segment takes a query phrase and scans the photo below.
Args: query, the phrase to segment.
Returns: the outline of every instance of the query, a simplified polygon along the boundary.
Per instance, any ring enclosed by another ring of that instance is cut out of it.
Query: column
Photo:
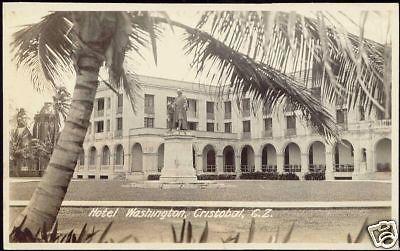
[[[98,174],[98,177],[96,178],[100,179],[101,166],[102,162],[101,164],[102,160],[101,162],[102,153],[102,149],[101,148],[99,152],[98,150],[99,154],[95,157],[97,157],[96,160],[96,164],[95,173],[96,177]]]
[[[333,151],[334,151],[333,147],[328,145],[327,147],[326,145],[326,157],[325,155],[326,163],[326,170],[325,174],[326,180],[334,180],[334,173],[333,156]]]
[[[281,153],[277,153],[276,156],[277,172],[281,174],[283,173],[284,161],[284,155]]]
[[[262,161],[261,155],[254,155],[255,161],[255,172],[261,172],[262,170],[262,166],[261,159]]]
[[[241,171],[241,157],[240,155],[236,155],[235,158],[235,165],[236,179],[240,179]]]
[[[299,175],[300,180],[304,180],[304,176],[306,172],[307,173],[309,168],[308,167],[308,155],[309,157],[308,153],[301,153],[301,172],[297,175]]]
[[[216,157],[216,174],[224,173],[223,172],[223,156],[222,154],[218,154]]]
[[[203,173],[203,158],[202,154],[197,154],[195,155],[196,159],[196,162],[195,160],[196,166],[196,174],[198,175]]]
[[[375,164],[375,152],[373,148],[371,147],[367,147],[367,172],[371,173],[375,172],[376,168]]]
[[[360,174],[360,167],[361,153],[361,149],[357,146],[355,146],[354,149],[354,156],[353,161],[354,167],[353,178],[359,174]]]

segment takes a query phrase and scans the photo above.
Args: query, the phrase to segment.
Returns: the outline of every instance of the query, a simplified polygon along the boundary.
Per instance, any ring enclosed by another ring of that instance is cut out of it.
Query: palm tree
[[[29,204],[13,224],[18,225],[26,217],[24,225],[33,232],[44,226],[47,230],[55,220],[73,174],[87,129],[99,80],[99,70],[103,66],[109,70],[109,81],[105,83],[112,88],[123,87],[133,106],[136,88],[139,84],[133,72],[124,70],[123,64],[126,53],[131,52],[140,55],[139,49],[151,43],[154,54],[154,59],[157,63],[156,40],[163,24],[167,24],[183,28],[187,34],[187,52],[194,56],[193,65],[199,73],[204,70],[215,79],[226,79],[232,93],[237,94],[250,93],[254,99],[264,102],[272,107],[285,101],[292,102],[319,132],[329,138],[337,138],[337,132],[331,115],[302,83],[306,82],[287,75],[286,66],[288,62],[282,52],[288,50],[293,58],[300,59],[300,48],[310,53],[310,48],[298,44],[317,39],[315,43],[325,41],[319,38],[325,33],[315,31],[331,29],[312,26],[317,29],[309,36],[307,41],[297,40],[304,20],[308,19],[282,13],[282,17],[290,21],[290,25],[262,25],[248,27],[248,18],[257,14],[229,12],[226,14],[207,12],[195,29],[171,20],[167,17],[147,12],[55,12],[43,18],[39,23],[27,26],[15,34],[13,45],[16,50],[17,65],[27,65],[31,71],[32,80],[35,86],[48,82],[54,86],[57,81],[61,81],[66,70],[74,71],[76,75],[76,82],[70,110],[44,176],[34,193]],[[328,81],[326,74],[322,76],[317,67],[319,58],[316,54],[314,59],[308,58],[309,65],[313,65],[313,81]],[[203,26],[214,14],[211,33],[201,30]],[[219,71],[213,72],[204,68],[208,62],[217,64]],[[293,22],[296,26],[294,39],[285,38],[289,28],[294,28]],[[330,47],[325,45],[319,48],[323,52],[323,59],[327,60],[326,52]],[[262,14],[257,22],[261,24],[271,19]],[[240,47],[249,44],[247,53],[243,53]],[[373,51],[372,57],[380,59],[380,54]],[[264,43],[268,44],[273,49],[262,49]],[[225,86],[218,81],[223,94]],[[314,24],[308,21],[305,27],[309,27]],[[259,53],[264,60],[256,60]],[[306,64],[307,60],[300,60],[301,64]],[[269,33],[271,43],[267,43]],[[245,21],[236,23],[235,19]],[[256,40],[252,33],[258,34]],[[365,43],[364,47],[368,47],[370,43]],[[221,34],[216,39],[214,34]],[[350,56],[340,54],[343,58]],[[289,48],[286,41],[291,42]]]
[[[70,100],[71,102],[70,94],[64,86],[57,86],[55,89],[55,93],[53,96],[53,109],[55,118],[54,119],[54,127],[53,125],[54,130],[52,133],[50,140],[50,141],[54,147],[59,136],[59,129],[61,128],[63,121],[65,121],[67,117],[68,111],[70,107]]]

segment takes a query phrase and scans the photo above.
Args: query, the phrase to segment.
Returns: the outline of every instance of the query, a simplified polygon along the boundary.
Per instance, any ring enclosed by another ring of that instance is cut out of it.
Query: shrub
[[[151,180],[159,180],[160,178],[160,174],[152,174],[147,176],[149,177],[146,179]]]
[[[304,179],[307,180],[325,180],[325,173],[321,172],[317,173],[307,173],[304,175]]]
[[[232,180],[236,179],[236,174],[219,174],[218,177],[219,180]]]
[[[282,173],[284,174],[279,174],[279,178],[277,179],[282,180],[299,180],[298,174],[297,176],[295,173]]]
[[[197,179],[200,180],[218,180],[218,175],[214,174],[200,174],[202,175],[197,175]]]
[[[247,179],[264,180],[277,180],[278,178],[278,176],[277,172],[264,172],[256,171],[258,172],[243,173],[241,174],[240,179]]]

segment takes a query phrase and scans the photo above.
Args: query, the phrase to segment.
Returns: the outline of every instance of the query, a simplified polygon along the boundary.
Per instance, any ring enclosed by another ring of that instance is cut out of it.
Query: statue
[[[177,130],[187,130],[187,116],[186,112],[187,108],[187,99],[182,93],[181,89],[178,89],[177,92],[178,96],[175,99],[174,106],[175,110],[174,117],[174,125],[176,125],[176,121],[178,123]]]

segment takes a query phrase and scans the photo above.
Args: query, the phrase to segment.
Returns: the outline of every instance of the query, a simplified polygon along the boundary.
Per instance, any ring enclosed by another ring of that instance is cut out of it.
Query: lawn
[[[70,185],[66,196],[66,200],[77,200],[140,201],[178,201],[182,200],[195,201],[391,201],[391,184],[383,182],[370,182],[338,181],[334,182],[326,181],[248,181],[222,181],[226,186],[221,188],[209,187],[205,189],[184,189],[174,188],[162,190],[158,188],[142,188],[126,187],[132,181],[124,181],[110,180],[106,181],[96,180],[91,180],[79,181],[73,180]],[[37,181],[31,181],[27,182],[14,182],[10,183],[10,200],[29,200],[34,190],[38,183]]]

